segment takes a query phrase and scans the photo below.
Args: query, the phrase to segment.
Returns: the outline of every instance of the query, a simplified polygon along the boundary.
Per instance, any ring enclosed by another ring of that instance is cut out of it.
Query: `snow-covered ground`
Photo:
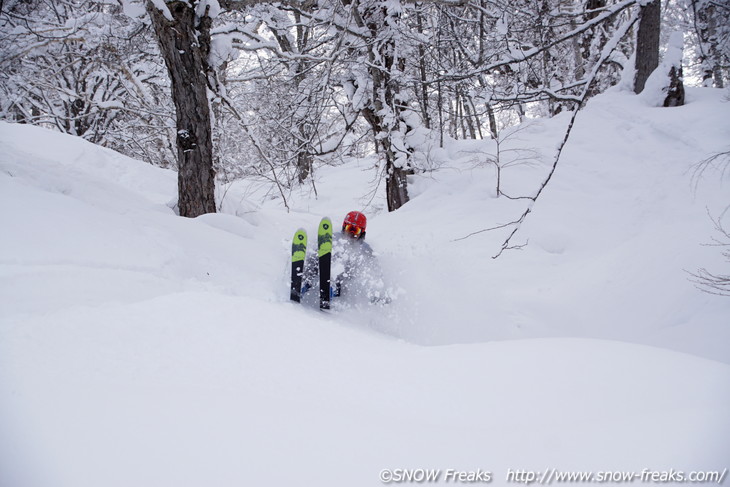
[[[718,470],[730,468],[730,299],[699,292],[687,274],[703,267],[726,274],[727,265],[713,241],[712,221],[729,203],[727,182],[712,170],[693,182],[693,165],[712,154],[730,149],[730,104],[719,90],[691,89],[684,108],[651,108],[639,97],[615,91],[592,100],[581,114],[556,172],[512,243],[525,246],[492,259],[512,228],[481,232],[519,217],[527,202],[496,195],[493,141],[452,143],[431,152],[435,170],[411,180],[412,201],[395,213],[384,212],[383,187],[376,187],[372,159],[318,170],[316,200],[307,187],[290,197],[288,213],[279,199],[261,197],[263,191],[240,182],[219,190],[223,212],[190,220],[176,217],[170,207],[176,193],[176,175],[67,136],[30,126],[0,125],[0,487],[381,485],[380,471],[390,469],[441,469],[440,483],[447,483],[446,469],[489,473],[493,486],[528,478],[515,471],[637,472]],[[338,222],[352,208],[369,214],[368,239],[378,254],[388,289],[396,297],[389,305],[355,308],[340,305],[329,314],[288,302],[287,272],[291,234],[301,225],[313,232],[323,214]],[[531,122],[506,133],[500,145],[502,191],[512,196],[531,195],[548,168],[568,115]]]

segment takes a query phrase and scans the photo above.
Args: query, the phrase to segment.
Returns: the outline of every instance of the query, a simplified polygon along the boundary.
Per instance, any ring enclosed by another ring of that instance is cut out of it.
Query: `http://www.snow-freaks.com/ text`
[[[553,468],[548,468],[543,471],[508,469],[505,476],[498,479],[492,471],[484,469],[468,470],[447,469],[394,468],[381,470],[379,477],[382,484],[391,484],[414,483],[419,484],[430,483],[463,484],[491,483],[498,480],[500,484],[504,483],[548,485],[568,483],[608,483],[701,484],[722,484],[727,476],[727,468],[721,471],[708,471],[654,470],[646,468],[639,471],[563,471]]]

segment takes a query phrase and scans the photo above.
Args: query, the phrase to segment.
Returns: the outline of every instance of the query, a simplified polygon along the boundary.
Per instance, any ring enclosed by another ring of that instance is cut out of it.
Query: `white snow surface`
[[[175,215],[176,175],[71,137],[36,127],[0,124],[0,487],[305,486],[378,486],[383,468],[491,471],[492,485],[507,485],[509,470],[564,471],[719,470],[730,467],[730,298],[700,292],[687,277],[702,266],[726,274],[727,265],[713,241],[712,221],[729,203],[727,182],[711,170],[693,182],[693,166],[710,155],[728,150],[730,105],[721,90],[689,88],[684,108],[653,108],[631,94],[615,91],[593,99],[579,117],[555,175],[512,242],[523,247],[493,259],[511,227],[469,235],[516,219],[527,204],[495,193],[494,142],[453,142],[430,153],[438,168],[411,180],[411,201],[395,213],[384,212],[383,186],[376,187],[373,159],[353,160],[340,167],[322,167],[317,173],[317,199],[307,187],[288,198],[289,212],[276,197],[260,197],[265,190],[241,182],[218,190],[222,212],[188,220]],[[322,215],[338,221],[352,209],[363,209],[370,218],[366,237],[376,251],[394,299],[388,306],[338,307],[327,313],[288,301],[289,251],[293,232],[300,226],[310,231],[310,245]],[[568,117],[529,121],[502,143],[504,165],[520,149],[532,157],[502,169],[502,190],[514,197],[533,194],[547,171]]]

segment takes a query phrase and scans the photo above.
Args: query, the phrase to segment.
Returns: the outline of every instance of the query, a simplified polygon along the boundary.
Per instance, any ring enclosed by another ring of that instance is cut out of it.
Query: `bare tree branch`
[[[730,296],[730,275],[713,273],[704,268],[700,268],[696,273],[688,273],[693,277],[689,280],[694,283],[698,289],[708,293],[723,296]],[[730,232],[723,227],[722,220],[723,216],[730,210],[728,206],[717,219],[713,218],[708,211],[708,215],[713,223],[717,232],[722,236],[718,238],[713,237],[714,243],[705,245],[719,247],[723,248],[722,254],[730,264]]]

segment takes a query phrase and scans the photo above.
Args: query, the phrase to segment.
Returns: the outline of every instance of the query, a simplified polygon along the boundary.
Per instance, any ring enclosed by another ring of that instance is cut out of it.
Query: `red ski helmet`
[[[347,233],[356,238],[361,239],[365,237],[367,223],[367,219],[363,213],[356,211],[350,211],[345,217],[342,227],[343,233]]]

